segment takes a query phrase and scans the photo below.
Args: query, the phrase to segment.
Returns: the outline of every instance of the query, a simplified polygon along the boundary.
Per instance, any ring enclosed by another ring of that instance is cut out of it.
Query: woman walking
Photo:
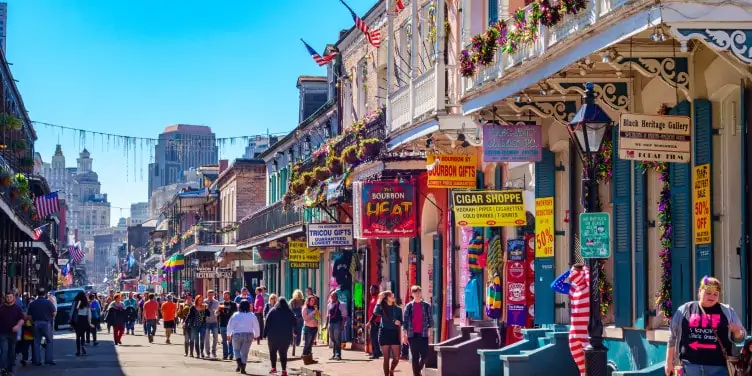
[[[253,340],[261,335],[259,323],[254,313],[251,312],[251,304],[246,300],[242,300],[239,305],[239,311],[234,313],[230,318],[227,324],[227,340],[232,342],[235,357],[237,364],[236,372],[240,372],[242,374],[246,374],[246,367],[249,351]]]
[[[191,307],[186,320],[186,328],[190,328],[190,340],[189,345],[190,353],[190,357],[194,357],[194,349],[197,358],[206,358],[204,351],[204,339],[206,335],[206,321],[208,314],[208,310],[201,295],[197,295],[195,299],[195,304]]]
[[[254,312],[260,325],[260,329],[263,335],[256,339],[258,344],[260,345],[260,341],[263,337],[265,321],[265,303],[263,295],[263,288],[258,286],[255,290],[256,295],[254,301]],[[269,300],[271,301],[271,295]]]
[[[342,342],[342,336],[347,316],[347,309],[344,303],[340,302],[336,291],[331,291],[329,298],[329,303],[327,306],[327,311],[326,326],[328,338],[333,342],[333,355],[329,360],[341,360]]]
[[[292,311],[295,316],[296,320],[296,324],[294,328],[293,335],[292,355],[295,357],[296,347],[301,345],[301,334],[303,323],[303,318],[302,313],[305,302],[302,291],[298,289],[292,293],[292,299],[289,304]]]
[[[297,321],[285,298],[280,297],[275,305],[269,312],[267,316],[264,330],[264,334],[267,339],[269,349],[269,353],[272,369],[270,373],[276,374],[276,370],[277,356],[279,355],[282,371],[281,375],[286,376],[287,356],[289,348],[293,340],[293,329]]]
[[[373,313],[374,316],[380,316],[381,322],[378,337],[383,356],[383,370],[385,376],[394,376],[394,372],[400,360],[400,330],[402,323],[403,312],[401,308],[395,304],[395,299],[394,294],[390,291],[382,291],[380,299]]]
[[[728,375],[727,364],[728,357],[738,354],[735,343],[743,340],[746,335],[745,329],[733,308],[725,304],[720,303],[721,293],[721,282],[716,278],[705,276],[701,281],[697,301],[688,302],[679,307],[672,317],[666,355],[665,371],[667,376],[675,371],[675,367],[683,367],[683,374],[687,376],[714,375],[721,376]]]
[[[303,333],[304,341],[304,345],[302,353],[302,358],[305,364],[307,365],[316,363],[312,355],[312,347],[317,335],[319,322],[318,321],[319,313],[317,304],[317,300],[315,296],[309,296],[306,301],[306,305],[302,312],[302,316],[304,321]]]
[[[127,319],[127,315],[125,305],[121,301],[121,294],[115,294],[112,301],[108,307],[107,312],[107,321],[108,327],[113,327],[113,338],[116,346],[122,344],[121,340],[125,330],[125,324]]]
[[[90,304],[84,291],[80,291],[76,296],[72,304],[72,309],[70,323],[76,334],[76,356],[86,355],[85,346],[85,337],[87,332],[93,327],[91,319],[92,319]]]

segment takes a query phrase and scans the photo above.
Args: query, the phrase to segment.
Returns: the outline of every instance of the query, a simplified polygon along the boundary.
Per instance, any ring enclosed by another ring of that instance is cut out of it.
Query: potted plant
[[[313,169],[314,176],[318,181],[323,181],[327,179],[331,176],[331,173],[328,168],[324,167],[317,167]]]
[[[20,130],[23,125],[22,121],[18,118],[14,116],[7,114],[0,114],[0,125],[3,129],[14,130]]]
[[[381,140],[377,138],[370,138],[362,141],[361,146],[359,152],[359,157],[363,159],[369,159],[377,157],[381,151],[383,144]]]
[[[22,195],[20,199],[21,209],[25,212],[30,212],[33,207],[33,202],[30,196],[28,195]]]
[[[7,168],[3,167],[0,167],[0,186],[5,187],[11,186],[10,185],[11,181],[11,177],[10,173]]]
[[[300,175],[300,176],[304,186],[311,186],[311,181],[314,180],[314,176],[312,172],[305,172]]]
[[[20,165],[24,168],[30,169],[34,167],[34,159],[31,157],[25,157],[20,160]]]
[[[25,175],[19,173],[14,176],[15,184],[14,184],[18,191],[20,195],[27,195],[29,191],[29,182]]]
[[[342,152],[342,157],[341,155],[342,160],[347,163],[353,165],[351,164],[355,164],[359,162],[358,155],[358,149],[357,145],[350,145],[345,148]]]
[[[22,140],[14,140],[12,143],[12,147],[15,153],[18,154],[23,154],[26,150],[26,143]]]
[[[301,180],[303,179],[297,179],[291,182],[291,191],[298,196],[303,194],[305,192],[306,184]]]
[[[344,172],[344,168],[342,158],[336,156],[330,155],[329,159],[327,162],[327,166],[332,176],[336,176],[340,175]]]

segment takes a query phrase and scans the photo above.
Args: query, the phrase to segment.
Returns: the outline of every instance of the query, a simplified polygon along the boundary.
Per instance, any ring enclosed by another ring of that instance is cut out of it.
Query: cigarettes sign
[[[691,122],[689,117],[682,116],[649,115],[637,114],[621,114],[619,129],[619,158],[626,160],[651,161],[660,162],[689,163],[691,158]]]
[[[345,247],[353,245],[353,223],[312,223],[307,225],[307,243],[308,247]]]
[[[452,196],[455,219],[459,226],[485,227],[492,226],[520,226],[528,224],[523,199],[523,194],[521,190],[506,190],[504,191],[456,191],[452,192]]]

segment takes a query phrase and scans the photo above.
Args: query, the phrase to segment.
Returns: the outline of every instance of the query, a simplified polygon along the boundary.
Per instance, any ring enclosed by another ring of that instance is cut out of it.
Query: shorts
[[[164,321],[163,326],[166,329],[175,329],[176,327],[175,321],[174,320],[172,321]]]
[[[400,336],[400,331],[396,329],[386,329],[382,327],[379,331],[378,338],[380,347],[381,346],[401,345]]]

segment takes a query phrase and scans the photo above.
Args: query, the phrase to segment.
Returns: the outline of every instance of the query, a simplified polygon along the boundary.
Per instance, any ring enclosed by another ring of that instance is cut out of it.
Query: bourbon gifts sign
[[[364,182],[362,186],[361,203],[362,207],[361,214],[362,237],[368,239],[404,237],[412,237],[417,236],[417,224],[415,198],[415,189],[412,182],[396,183],[398,182],[377,181],[379,182]]]

